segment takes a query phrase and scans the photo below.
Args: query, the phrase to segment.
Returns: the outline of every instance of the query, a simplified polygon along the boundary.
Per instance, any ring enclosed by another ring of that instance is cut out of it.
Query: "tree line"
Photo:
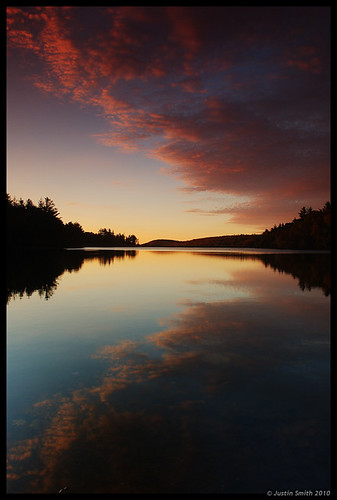
[[[18,200],[7,194],[6,199],[6,216],[7,244],[8,248],[32,247],[37,248],[59,248],[72,247],[101,246],[105,247],[112,246],[135,246],[139,243],[136,235],[115,234],[112,229],[102,228],[96,233],[84,231],[83,227],[77,222],[73,222],[63,223],[55,204],[49,197],[41,198],[36,206],[29,197],[25,202],[22,198]]]
[[[267,229],[261,234],[250,234],[228,235],[213,237],[199,238],[186,241],[168,240],[154,240],[142,245],[152,247],[160,246],[173,247],[206,247],[247,248],[266,248],[283,249],[306,250],[330,250],[331,210],[331,203],[327,201],[323,208],[318,210],[313,210],[312,207],[302,207],[298,214],[299,218],[294,218],[292,222],[276,224],[271,229]]]
[[[310,207],[303,206],[299,212],[299,218],[294,218],[292,222],[282,223],[273,226],[270,230],[266,229],[262,234],[257,236],[256,243],[262,248],[297,249],[324,250],[330,250],[331,240],[331,206],[330,202],[326,202],[323,208],[318,210],[314,210]]]
[[[138,246],[138,238],[134,235],[115,234],[110,228],[102,228],[96,233],[84,231],[81,225],[77,222],[63,223],[54,202],[48,197],[39,200],[38,205],[34,204],[30,198],[26,200],[13,198],[7,194],[7,244],[9,248],[32,247],[42,247],[55,248],[95,246],[105,247],[124,246]],[[243,247],[310,250],[330,250],[331,238],[331,203],[327,201],[322,209],[314,210],[310,207],[301,207],[298,218],[294,218],[292,222],[276,224],[270,229],[266,229],[262,234],[224,236],[198,239],[184,242],[172,241],[167,240],[150,242],[145,245],[168,246],[192,246]]]

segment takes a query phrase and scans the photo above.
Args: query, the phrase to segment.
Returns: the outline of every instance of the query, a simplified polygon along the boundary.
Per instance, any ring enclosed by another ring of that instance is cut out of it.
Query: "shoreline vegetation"
[[[186,241],[182,241],[163,239],[154,240],[142,245],[144,247],[205,247],[248,248],[302,250],[321,250],[330,251],[331,241],[330,229],[331,229],[331,203],[327,201],[323,208],[319,210],[314,210],[311,208],[302,207],[299,213],[299,218],[294,218],[292,222],[276,224],[270,230],[266,229],[262,234],[246,234],[199,238]]]
[[[7,242],[7,248],[13,249],[24,248],[43,248],[54,249],[70,247],[76,248],[101,246],[106,247],[113,246],[134,247],[139,244],[136,236],[132,234],[127,236],[121,233],[116,234],[110,229],[102,228],[96,233],[84,231],[83,227],[77,222],[73,222],[63,223],[57,208],[52,200],[48,197],[39,200],[37,207],[30,198],[25,201],[21,198],[18,200],[7,194],[6,204]]]
[[[326,202],[323,208],[318,210],[304,207],[300,210],[298,218],[294,218],[292,222],[276,224],[271,229],[267,229],[261,234],[245,234],[200,238],[184,241],[164,239],[157,239],[140,245],[138,239],[134,234],[126,236],[121,233],[115,234],[113,230],[105,228],[99,229],[98,233],[86,232],[78,222],[63,223],[59,213],[53,201],[49,198],[40,199],[37,207],[30,198],[25,201],[21,198],[18,200],[7,194],[6,203],[7,249],[59,248],[108,247],[200,247],[251,248],[309,250],[323,250],[330,251],[331,239],[331,202]]]

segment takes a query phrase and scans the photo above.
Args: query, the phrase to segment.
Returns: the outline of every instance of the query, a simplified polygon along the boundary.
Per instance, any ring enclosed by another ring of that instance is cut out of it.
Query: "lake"
[[[288,490],[328,491],[330,487],[330,254],[230,249],[136,249],[92,249],[12,255],[8,260],[7,361],[7,493],[57,493],[64,488],[70,493],[263,493]]]

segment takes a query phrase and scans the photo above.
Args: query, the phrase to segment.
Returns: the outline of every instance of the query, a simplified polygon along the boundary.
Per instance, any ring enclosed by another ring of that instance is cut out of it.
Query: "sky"
[[[291,221],[303,206],[320,209],[330,197],[330,7],[127,7],[32,6],[28,7],[7,7],[7,191],[13,197],[37,201],[47,196],[53,200],[64,222],[79,222],[86,231],[98,231],[102,226],[126,234],[135,234],[141,243],[158,238],[187,239],[228,234],[259,233],[275,224]]]

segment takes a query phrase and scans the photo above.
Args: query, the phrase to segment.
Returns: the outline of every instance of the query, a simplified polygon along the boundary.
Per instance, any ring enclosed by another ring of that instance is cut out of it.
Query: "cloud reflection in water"
[[[329,409],[328,404],[329,368],[328,364],[329,330],[327,310],[319,303],[297,301],[292,305],[289,299],[271,297],[263,302],[239,299],[209,303],[192,303],[173,318],[163,321],[162,330],[139,341],[127,341],[101,347],[92,356],[104,362],[105,372],[96,385],[76,389],[66,397],[60,395],[35,405],[31,421],[42,419],[39,437],[23,440],[9,450],[9,493],[13,484],[14,491],[54,492],[66,484],[72,493],[192,493],[265,492],[269,489],[328,489]]]

